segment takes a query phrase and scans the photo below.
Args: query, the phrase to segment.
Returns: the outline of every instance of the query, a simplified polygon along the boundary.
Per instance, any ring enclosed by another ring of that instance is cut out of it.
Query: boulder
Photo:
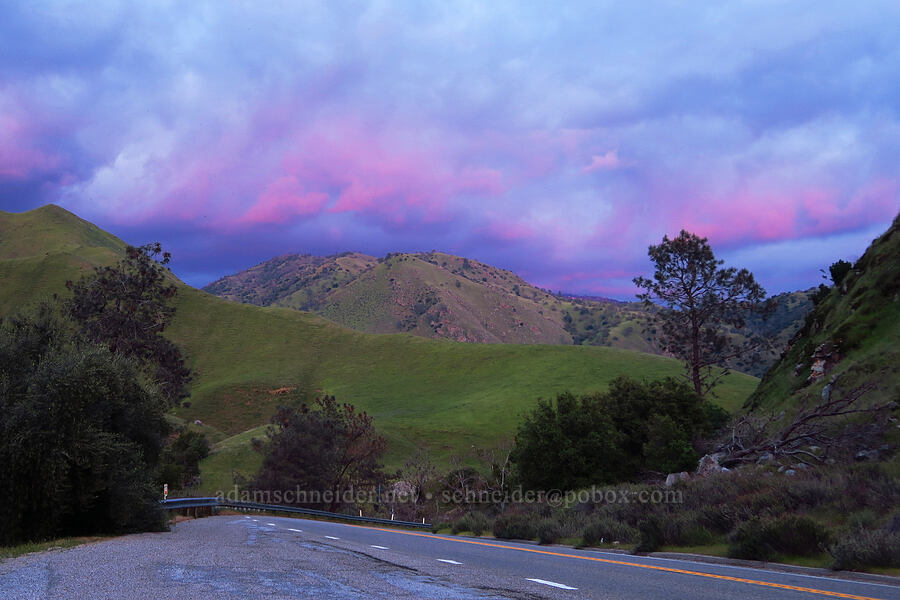
[[[854,457],[855,460],[859,462],[868,461],[868,460],[877,461],[879,457],[879,452],[876,450],[859,450]]]
[[[671,473],[667,475],[665,483],[665,487],[670,487],[681,481],[689,479],[689,474],[686,472],[681,472],[679,473]]]
[[[769,452],[763,452],[759,457],[756,462],[758,464],[765,464],[772,461],[774,459],[774,455]]]
[[[722,472],[722,468],[719,462],[720,454],[705,455],[699,460],[696,475],[701,476],[705,476],[714,473]]]

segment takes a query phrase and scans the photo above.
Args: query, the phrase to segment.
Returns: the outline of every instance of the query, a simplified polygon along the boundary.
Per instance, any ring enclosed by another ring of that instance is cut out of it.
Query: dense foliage
[[[575,489],[592,485],[631,480],[647,470],[662,473],[692,468],[698,457],[692,445],[696,440],[710,435],[728,419],[723,410],[700,398],[685,384],[671,378],[647,383],[620,376],[612,382],[607,393],[576,397],[570,394],[561,394],[553,401],[541,400],[533,411],[526,415],[518,430],[511,458],[522,486],[534,489]]]
[[[386,448],[386,440],[375,431],[370,415],[357,412],[352,405],[338,403],[333,396],[323,396],[312,405],[303,404],[300,408],[280,408],[274,418],[267,440],[258,444],[258,448],[265,456],[262,467],[251,486],[255,491],[269,492],[273,501],[279,496],[281,502],[334,511],[345,501],[345,492],[370,487],[383,479],[379,462]],[[307,494],[294,495],[297,489]]]
[[[83,338],[61,314],[58,305],[49,302],[40,305],[34,312],[6,320],[0,327],[0,482],[0,544],[100,532],[122,532],[162,528],[163,522],[153,482],[153,472],[167,428],[164,416],[167,404],[159,390],[142,376],[139,363]]]
[[[0,543],[102,532],[123,532],[162,528],[165,522],[157,500],[158,463],[169,429],[164,416],[172,403],[184,396],[189,375],[177,347],[160,335],[174,314],[172,302],[176,292],[165,269],[170,257],[157,244],[127,248],[126,257],[115,266],[99,268],[76,283],[67,282],[74,296],[66,301],[46,300],[28,312],[7,319],[0,326],[0,482],[0,523]]]
[[[717,260],[706,239],[682,230],[677,238],[670,239],[665,235],[661,244],[650,247],[648,253],[655,266],[653,278],[636,277],[633,283],[647,291],[637,296],[649,306],[658,301],[663,307],[656,313],[661,322],[661,342],[668,351],[685,361],[687,373],[695,392],[701,396],[710,391],[727,371],[717,368],[726,365],[729,360],[739,356],[746,358],[763,341],[757,336],[748,336],[738,343],[731,330],[745,330],[748,312],[757,309],[762,310],[765,292],[747,269],[721,268],[723,261]]]
[[[137,247],[126,247],[126,257],[115,266],[99,267],[77,282],[66,282],[73,295],[68,305],[72,318],[79,323],[85,336],[94,342],[107,345],[112,352],[135,358],[147,371],[170,402],[174,402],[186,396],[190,375],[177,346],[160,335],[171,321],[175,311],[172,301],[177,292],[176,286],[168,279],[166,266],[170,260],[169,253],[163,252],[159,243]]]
[[[199,462],[210,454],[210,444],[205,435],[199,432],[190,430],[183,430],[164,448],[160,461],[158,480],[159,484],[168,484],[171,490],[183,489],[191,486],[199,480],[200,471]]]

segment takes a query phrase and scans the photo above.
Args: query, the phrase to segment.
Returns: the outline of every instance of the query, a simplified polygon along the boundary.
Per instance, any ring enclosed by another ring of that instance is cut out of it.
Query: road
[[[256,515],[215,517],[179,523],[168,533],[131,535],[65,550],[28,555],[0,563],[0,598],[14,600],[88,598],[142,599],[247,598],[372,598],[473,600],[480,599],[585,599],[798,599],[835,598],[900,600],[900,587],[888,585],[736,567],[483,539],[436,535],[423,532]]]

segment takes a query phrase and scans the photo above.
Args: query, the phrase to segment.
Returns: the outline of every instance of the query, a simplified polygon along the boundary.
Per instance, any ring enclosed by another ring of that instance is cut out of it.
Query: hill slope
[[[536,398],[568,390],[579,393],[602,389],[619,373],[648,379],[681,374],[681,365],[672,359],[611,348],[531,345],[462,344],[444,340],[428,340],[406,334],[374,335],[352,331],[313,314],[286,308],[255,306],[226,301],[180,283],[176,318],[166,334],[182,347],[195,376],[188,405],[177,408],[174,416],[187,422],[203,421],[202,429],[221,445],[203,468],[209,490],[230,486],[232,471],[250,472],[259,459],[250,451],[250,438],[261,431],[278,405],[303,402],[325,392],[368,411],[389,441],[388,463],[397,467],[418,444],[429,447],[438,461],[445,461],[450,454],[469,450],[472,445],[489,446],[513,435],[520,414],[532,406]],[[55,206],[20,214],[0,213],[0,231],[4,232],[0,255],[0,316],[13,311],[46,292],[64,292],[64,281],[95,265],[112,263],[120,257],[124,243]],[[754,378],[734,373],[721,389],[721,404],[734,411],[757,385]],[[45,239],[33,234],[34,230],[47,232]]]
[[[407,332],[421,337],[480,343],[528,343],[608,346],[657,354],[664,354],[654,335],[651,312],[643,305],[594,298],[565,296],[534,287],[513,273],[475,261],[435,251],[415,254],[392,253],[381,259],[357,253],[346,253],[325,257],[305,255],[283,255],[210,284],[204,290],[224,298],[264,306],[282,306],[315,312],[337,323],[356,330],[371,333]],[[778,295],[776,312],[768,320],[750,319],[750,329],[770,339],[773,349],[760,364],[746,364],[739,360],[731,361],[730,368],[760,376],[775,362],[791,336],[795,334],[812,305],[809,291]]]
[[[875,240],[839,285],[832,288],[809,315],[804,325],[793,338],[789,349],[780,361],[768,372],[757,390],[748,400],[746,407],[751,410],[762,411],[794,410],[802,402],[819,397],[825,384],[836,376],[835,392],[845,392],[867,383],[874,384],[876,388],[866,395],[867,402],[900,401],[900,346],[900,215],[888,230]],[[822,378],[809,380],[814,364],[827,355],[831,355],[817,366],[824,366],[827,372]]]

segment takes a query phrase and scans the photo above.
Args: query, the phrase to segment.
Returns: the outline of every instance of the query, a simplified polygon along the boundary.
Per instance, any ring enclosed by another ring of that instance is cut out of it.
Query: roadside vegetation
[[[190,377],[176,346],[160,336],[172,315],[170,303],[176,288],[165,283],[168,258],[157,245],[127,249],[126,257],[116,266],[100,268],[70,286],[72,297],[64,301],[54,297],[0,323],[0,479],[5,483],[0,489],[0,544],[8,545],[66,536],[158,530],[165,526],[159,503],[158,466],[170,428],[165,415],[184,394]]]

